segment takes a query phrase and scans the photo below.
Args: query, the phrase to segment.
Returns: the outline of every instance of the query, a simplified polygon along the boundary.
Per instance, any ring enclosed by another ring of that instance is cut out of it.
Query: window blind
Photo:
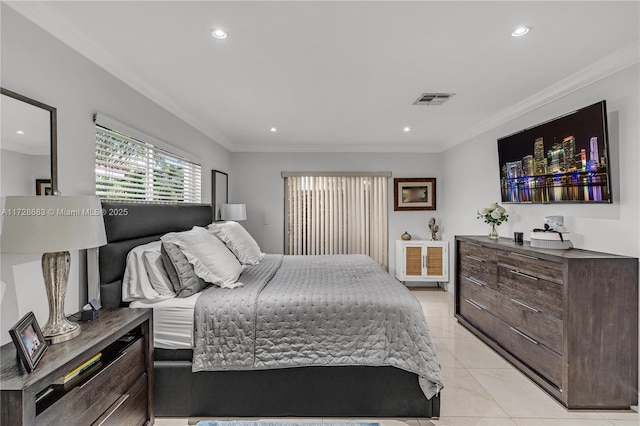
[[[287,230],[288,254],[297,255],[350,254],[367,254],[384,267],[388,267],[387,186],[388,178],[383,176],[299,176],[285,176],[287,209]]]
[[[146,202],[185,203],[201,203],[201,166],[193,162],[150,144],[96,124],[96,162],[95,166],[96,180],[96,194],[100,199]]]

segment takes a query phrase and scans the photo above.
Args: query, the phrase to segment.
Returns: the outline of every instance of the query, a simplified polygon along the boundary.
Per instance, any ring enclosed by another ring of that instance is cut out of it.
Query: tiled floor
[[[324,422],[351,421],[375,421],[384,426],[458,426],[477,425],[498,426],[505,425],[548,426],[585,426],[640,425],[640,415],[632,411],[597,412],[568,411],[456,322],[453,315],[453,296],[443,291],[413,290],[414,294],[423,306],[441,365],[445,387],[441,396],[441,416],[439,420],[421,419],[345,419],[325,418]],[[156,424],[162,426],[183,426],[194,423],[196,419],[179,419],[157,418]],[[296,423],[312,422],[319,423],[321,419],[290,419],[281,420]]]

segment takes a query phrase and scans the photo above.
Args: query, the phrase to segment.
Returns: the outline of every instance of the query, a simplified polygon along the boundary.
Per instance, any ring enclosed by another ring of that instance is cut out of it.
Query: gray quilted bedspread
[[[442,388],[440,369],[421,305],[405,287],[394,279],[367,255],[314,256],[295,256],[267,255],[259,265],[248,267],[241,276],[242,288],[224,289],[213,286],[203,292],[195,306],[193,371],[252,370],[310,366],[393,366],[417,374],[426,397],[430,398]]]

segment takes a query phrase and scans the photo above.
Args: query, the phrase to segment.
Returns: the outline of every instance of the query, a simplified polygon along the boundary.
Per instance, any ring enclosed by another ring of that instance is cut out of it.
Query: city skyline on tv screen
[[[514,203],[589,202],[611,202],[609,183],[606,117],[606,105],[603,101],[596,104],[498,140],[502,201]]]

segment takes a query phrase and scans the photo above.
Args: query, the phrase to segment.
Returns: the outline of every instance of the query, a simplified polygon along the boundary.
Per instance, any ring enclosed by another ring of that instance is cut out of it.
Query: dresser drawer
[[[463,257],[460,262],[460,275],[476,281],[481,284],[484,284],[497,290],[497,264]]]
[[[143,374],[125,394],[121,395],[92,426],[120,426],[124,425],[131,426],[140,426],[145,424],[148,418],[148,412],[147,375]]]
[[[83,425],[91,424],[127,391],[145,371],[144,346],[144,339],[140,338],[127,347],[110,362],[106,360],[107,364],[87,381],[71,390],[64,396],[36,417],[37,425],[70,425],[74,424]],[[70,419],[69,412],[74,412],[73,423]]]
[[[461,241],[459,244],[459,251],[461,258],[465,258],[474,259],[490,263],[496,263],[497,259],[497,253],[496,249],[490,248],[485,247],[479,244]]]
[[[461,299],[465,298],[474,302],[490,312],[493,313],[499,309],[499,294],[486,284],[480,284],[478,281],[462,276],[460,286],[460,293]]]
[[[541,259],[531,255],[527,255],[509,251],[500,250],[497,255],[497,260],[500,265],[504,265],[513,269],[519,270],[536,277],[549,281],[555,282],[562,285],[564,281],[564,264]]]
[[[563,321],[553,316],[543,312],[541,309],[513,297],[500,295],[500,303],[495,303],[497,309],[491,312],[509,325],[520,330],[559,354],[563,354]]]
[[[560,390],[562,381],[562,365],[563,357],[549,349],[533,338],[517,328],[509,325],[499,320],[499,329],[494,338],[513,355],[532,369],[545,378]]]
[[[469,297],[465,298],[461,296],[459,311],[464,318],[475,327],[479,329],[489,336],[495,336],[496,324],[499,320],[488,311],[480,302]]]
[[[514,299],[538,310],[542,313],[550,315],[558,319],[562,320],[563,316],[563,286],[553,282],[547,281],[530,274],[511,267],[500,265],[498,268],[498,288],[505,298]]]

